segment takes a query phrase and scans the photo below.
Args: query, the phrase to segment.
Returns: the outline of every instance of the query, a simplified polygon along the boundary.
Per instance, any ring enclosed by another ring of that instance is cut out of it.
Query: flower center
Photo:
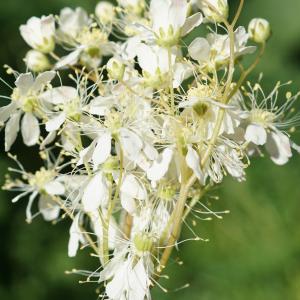
[[[151,237],[149,233],[144,233],[138,233],[134,236],[133,241],[135,247],[137,251],[143,253],[147,252],[151,252],[154,242],[153,238]]]
[[[29,92],[26,96],[20,96],[20,92],[18,88],[15,88],[12,93],[11,98],[13,101],[17,102],[20,108],[25,112],[33,112],[38,106],[38,100],[37,96],[32,93]]]
[[[46,184],[53,180],[55,176],[55,171],[51,170],[48,170],[44,168],[42,168],[30,177],[28,181],[30,185],[36,188],[41,191],[43,191]]]
[[[178,42],[180,38],[180,29],[176,31],[172,25],[169,25],[168,29],[166,30],[161,27],[160,27],[158,32],[156,34],[156,41],[159,46],[166,47],[171,47],[178,44]]]
[[[165,201],[169,201],[172,200],[176,193],[176,186],[173,184],[165,182],[161,182],[158,189],[158,197],[163,200]]]
[[[265,127],[267,127],[271,125],[274,121],[276,117],[274,113],[260,109],[255,109],[251,112],[250,119],[252,121],[250,122],[259,124]]]
[[[102,44],[107,43],[108,38],[106,33],[102,32],[101,30],[97,28],[92,28],[94,29],[90,30],[86,28],[78,35],[77,41],[81,44],[86,46],[86,53],[93,58],[97,58],[101,56],[101,50],[100,48]]]

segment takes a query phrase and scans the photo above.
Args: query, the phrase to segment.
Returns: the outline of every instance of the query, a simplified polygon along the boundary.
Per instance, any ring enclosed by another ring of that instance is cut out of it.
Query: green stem
[[[168,55],[169,73],[169,88],[171,96],[171,109],[174,115],[175,115],[175,98],[173,84],[173,71],[172,60],[172,56],[171,47],[169,47],[168,50]]]

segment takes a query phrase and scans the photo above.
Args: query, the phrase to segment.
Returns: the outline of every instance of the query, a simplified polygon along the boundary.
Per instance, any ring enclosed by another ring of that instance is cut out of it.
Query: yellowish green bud
[[[101,23],[105,25],[107,24],[111,24],[115,18],[116,16],[115,8],[114,5],[109,2],[105,1],[101,1],[101,3],[100,1],[96,7],[95,12],[95,13]]]
[[[207,1],[200,0],[199,2],[199,6],[202,10],[205,16],[209,21],[214,22],[222,22],[225,18],[225,21],[228,17],[229,11],[229,7],[227,1],[228,0],[205,0]]]
[[[107,70],[110,78],[113,79],[118,80],[122,80],[124,75],[125,69],[125,65],[119,60],[115,58],[112,58],[108,61],[107,66]]]
[[[34,72],[43,72],[51,68],[51,65],[47,56],[44,54],[38,51],[34,50],[29,50],[31,51],[28,51],[24,60],[28,68]]]
[[[267,41],[270,38],[271,34],[271,28],[269,23],[267,20],[259,18],[255,18],[254,20],[253,18],[249,24],[248,31],[250,37],[254,42],[259,43],[263,43]]]

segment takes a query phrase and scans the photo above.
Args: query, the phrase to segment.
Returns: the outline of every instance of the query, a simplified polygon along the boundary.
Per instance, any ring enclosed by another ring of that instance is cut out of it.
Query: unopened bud
[[[205,16],[209,21],[216,22],[222,22],[223,20],[228,18],[229,9],[228,5],[227,0],[198,0],[199,6],[200,8],[203,12]]]
[[[101,3],[100,1],[96,7],[95,12],[95,13],[99,20],[102,24],[111,24],[115,18],[116,14],[114,5],[109,2],[105,1],[101,1]]]
[[[34,72],[42,72],[46,70],[50,69],[51,66],[47,56],[44,54],[38,51],[34,50],[29,50],[31,51],[28,51],[24,60],[28,68]]]
[[[125,69],[125,65],[119,60],[115,58],[111,58],[108,62],[107,65],[107,69],[109,76],[111,79],[122,80],[124,75]]]
[[[266,42],[269,38],[271,34],[271,28],[269,23],[267,20],[259,18],[255,18],[254,20],[253,18],[249,24],[248,31],[250,37],[254,42],[258,43],[262,43]]]

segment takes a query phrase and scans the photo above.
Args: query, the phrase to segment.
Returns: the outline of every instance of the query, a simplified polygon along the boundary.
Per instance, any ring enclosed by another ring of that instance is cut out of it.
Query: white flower
[[[53,16],[46,16],[48,17],[43,16],[42,18],[33,17],[28,20],[26,25],[20,25],[20,31],[23,38],[27,43],[30,46],[34,49],[40,51],[44,53],[49,53],[53,51],[55,46],[55,21]]]
[[[149,291],[150,281],[147,275],[147,272],[142,260],[141,258],[135,265],[132,259],[127,259],[122,263],[117,266],[113,279],[107,284],[106,289],[106,293],[110,300],[115,300],[126,299],[135,300],[139,300],[150,299],[149,295]]]
[[[108,34],[103,30],[92,26],[91,21],[88,17],[87,13],[82,9],[80,8],[73,10],[69,8],[64,8],[61,12],[59,20],[59,26],[58,35],[61,40],[73,48],[71,52],[62,58],[56,63],[55,68],[59,69],[76,64],[79,62],[89,68],[96,68],[101,62],[103,56],[111,54],[113,42],[108,42]]]
[[[191,57],[199,62],[200,66],[206,67],[210,70],[217,68],[223,67],[228,64],[230,56],[230,40],[227,34],[223,35],[215,33],[209,33],[206,39],[200,37],[195,39],[189,46],[188,50]],[[256,47],[250,46],[246,46],[249,37],[244,27],[238,27],[235,32],[235,36],[234,55],[237,58],[246,54],[255,52]]]
[[[285,133],[281,132],[281,130],[289,127],[298,122],[299,116],[295,115],[288,118],[285,117],[284,113],[289,110],[298,97],[298,95],[288,97],[285,103],[278,105],[278,96],[280,84],[276,85],[273,91],[269,95],[265,96],[259,84],[256,84],[254,88],[250,87],[252,92],[246,93],[251,102],[251,108],[244,107],[246,108],[248,116],[247,121],[247,126],[245,132],[245,140],[259,146],[265,146],[275,164],[282,165],[287,163],[292,154],[292,146],[293,144]],[[258,98],[263,97],[263,100]]]
[[[62,87],[53,88],[48,90],[40,95],[40,100],[41,99],[45,102],[49,102],[57,108],[58,112],[49,114],[49,119],[46,123],[46,130],[49,132],[58,130],[64,122],[68,119],[75,121],[79,121],[81,115],[82,105],[80,97],[76,88],[71,87],[67,86],[60,86]]]
[[[32,206],[35,199],[39,196],[38,202],[39,212],[43,217],[47,221],[51,221],[57,219],[59,216],[60,210],[60,206],[55,202],[53,197],[60,196],[64,195],[65,189],[62,179],[58,176],[55,170],[51,169],[42,168],[33,174],[27,173],[14,156],[13,159],[17,162],[21,169],[18,173],[21,173],[26,182],[20,181],[10,181],[6,182],[4,188],[12,191],[16,190],[22,192],[11,200],[15,203],[25,196],[30,195],[28,203],[26,209],[26,218],[27,222],[31,222],[35,215],[32,215]]]
[[[106,286],[105,291],[108,298],[112,300],[124,300],[128,299],[133,300],[150,300],[151,298],[149,289],[150,285],[150,269],[149,265],[150,261],[149,257],[145,256],[140,258],[136,257],[133,249],[125,243],[120,249],[116,248],[114,256],[101,272],[99,281],[109,281]]]
[[[54,78],[56,73],[52,71],[48,71],[38,75],[35,79],[31,73],[20,74],[15,82],[16,87],[13,91],[11,98],[12,102],[7,106],[0,108],[0,121],[4,123],[7,121],[5,129],[5,150],[9,151],[17,136],[20,126],[20,120],[23,113],[24,115],[21,122],[21,131],[24,142],[27,146],[34,146],[38,141],[40,134],[39,122],[37,116],[41,117],[40,114],[43,109],[43,105],[40,101],[39,96],[47,84]]]
[[[186,118],[190,119],[194,124],[197,129],[197,136],[203,140],[210,139],[212,136],[219,111],[222,109],[225,111],[223,121],[218,135],[227,134],[233,134],[240,123],[242,110],[238,101],[239,95],[235,95],[226,106],[218,101],[219,94],[219,90],[212,87],[209,85],[199,84],[195,87],[190,88],[187,94],[187,101],[183,101],[178,104],[179,108],[184,108],[184,109],[181,115]]]
[[[187,16],[189,5],[186,0],[152,0],[150,4],[150,15],[152,22],[152,28],[157,44],[164,47],[170,47],[178,44],[180,37],[185,35],[198,26],[202,23],[202,15],[198,13],[187,18]]]
[[[216,146],[211,156],[210,160],[204,167],[205,171],[212,180],[216,183],[220,183],[223,179],[227,172],[233,177],[240,181],[245,181],[245,169],[247,165],[243,161],[243,156],[240,155],[241,152],[238,145],[231,141],[226,139],[222,139]]]
[[[168,51],[164,48],[156,46],[148,46],[144,44],[140,44],[137,50],[137,55],[139,64],[143,70],[143,74],[145,82],[148,86],[156,88],[163,87],[169,84],[170,80],[169,77],[169,64],[171,68],[173,77],[172,80],[174,88],[178,88],[182,82],[191,72],[191,71],[188,65],[183,63],[175,63],[176,55],[172,53],[171,56],[171,60],[169,63]]]

